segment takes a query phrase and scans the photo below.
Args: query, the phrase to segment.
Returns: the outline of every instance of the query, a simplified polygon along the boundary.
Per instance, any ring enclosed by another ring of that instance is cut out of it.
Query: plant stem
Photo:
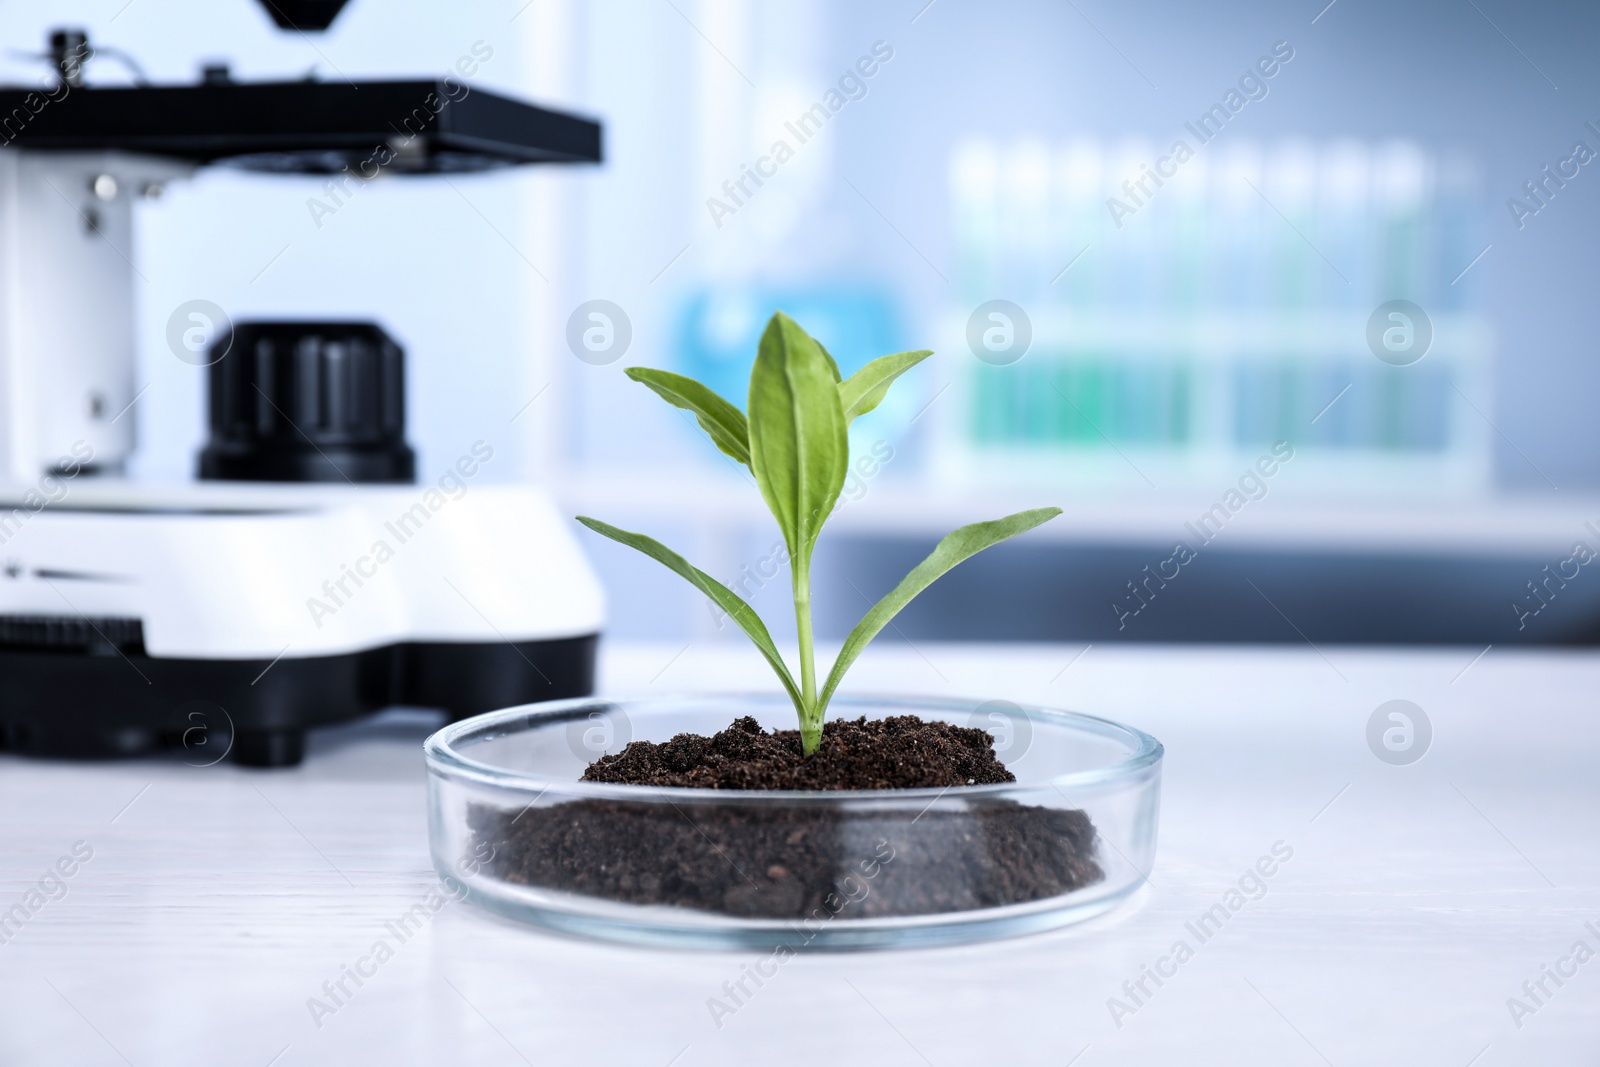
[[[798,637],[803,705],[799,710],[800,728],[803,751],[809,757],[820,745],[821,725],[820,717],[816,713],[817,699],[809,573],[810,553],[797,553],[792,564],[792,580]]]

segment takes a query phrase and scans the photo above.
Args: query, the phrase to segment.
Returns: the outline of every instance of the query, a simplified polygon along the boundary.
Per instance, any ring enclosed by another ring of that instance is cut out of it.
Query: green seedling
[[[849,462],[848,427],[852,420],[878,407],[897,378],[933,353],[923,349],[880,357],[844,381],[832,356],[792,320],[780,311],[772,316],[761,338],[749,386],[748,415],[698,381],[668,372],[638,366],[625,371],[675,406],[691,412],[719,450],[750,469],[784,537],[790,562],[799,651],[798,683],[758,614],[737,594],[659,542],[582,515],[577,520],[594,531],[646,554],[687,580],[719,606],[746,633],[775,672],[797,710],[804,753],[810,755],[819,747],[826,710],[844,675],[866,646],[909,602],[947,571],[984,549],[1029,530],[1061,514],[1061,508],[1041,508],[963,527],[945,536],[931,553],[867,613],[846,638],[820,692],[817,688],[812,618],[810,568],[815,544],[841,493]]]

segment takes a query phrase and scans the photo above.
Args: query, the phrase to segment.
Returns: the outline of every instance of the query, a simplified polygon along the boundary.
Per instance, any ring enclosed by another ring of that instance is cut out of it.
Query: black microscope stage
[[[413,172],[461,172],[515,164],[601,162],[601,125],[588,119],[513,100],[452,78],[429,80],[236,82],[217,77],[194,85],[36,89],[0,88],[0,137],[6,145],[38,151],[117,150],[174,158],[201,164],[224,162],[245,168],[278,172],[333,173],[348,167]]]

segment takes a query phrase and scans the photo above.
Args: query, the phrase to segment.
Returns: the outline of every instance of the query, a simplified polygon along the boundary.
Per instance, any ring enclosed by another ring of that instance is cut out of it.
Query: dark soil
[[[915,716],[826,722],[819,748],[810,758],[803,755],[799,730],[764,731],[753,717],[743,717],[710,738],[683,733],[664,743],[632,742],[619,754],[603,756],[587,768],[581,780],[642,785],[745,790],[843,790],[939,787],[1012,782],[1016,777],[994,756],[992,737],[987,731],[922,720]]]
[[[1026,806],[1009,799],[959,796],[965,786],[1016,780],[994,755],[988,732],[908,717],[827,723],[819,752],[803,758],[797,731],[763,732],[753,719],[741,719],[711,738],[682,734],[665,743],[635,742],[589,766],[583,780],[711,789],[847,790],[928,787],[949,789],[926,807],[889,803],[865,810],[727,800],[634,803],[627,800],[581,800],[518,812],[477,805],[468,814],[476,840],[492,847],[491,874],[508,882],[636,904],[680,906],[744,918],[813,919],[905,916],[986,908],[1042,900],[1097,883],[1105,876],[1095,860],[1096,830],[1080,810]]]

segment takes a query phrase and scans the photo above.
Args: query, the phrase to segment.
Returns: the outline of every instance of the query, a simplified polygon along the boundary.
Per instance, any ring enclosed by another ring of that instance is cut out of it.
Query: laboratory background
[[[371,312],[406,347],[412,377],[407,416],[420,476],[442,471],[478,438],[497,449],[487,479],[545,479],[574,507],[648,525],[761,606],[781,604],[773,530],[741,474],[683,418],[623,376],[636,363],[696,376],[739,403],[765,315],[782,307],[827,344],[847,372],[888,351],[930,347],[936,357],[851,432],[857,460],[825,552],[818,626],[837,639],[863,604],[936,541],[951,516],[1038,500],[1068,509],[1048,535],[1000,550],[943,583],[899,623],[911,638],[1301,641],[1240,577],[1249,573],[1313,641],[1580,643],[1592,637],[1600,595],[1570,581],[1548,605],[1529,586],[1572,555],[1600,479],[1588,286],[1596,208],[1576,144],[1593,143],[1581,5],[1520,11],[1517,46],[1471,5],[1421,3],[1384,13],[1381,32],[1345,2],[1310,23],[1264,3],[1092,12],[1057,3],[935,4],[914,20],[888,5],[709,3],[695,13],[666,4],[535,4],[509,21],[501,3],[353,4],[326,35],[267,34],[252,4],[81,10],[155,79],[193,79],[198,56],[228,61],[240,77],[448,72],[477,49],[472,84],[605,118],[603,165],[409,181],[289,180],[210,168],[139,212],[139,356],[139,475],[186,480],[204,438],[204,370],[173,359],[164,335],[174,308],[202,297],[240,318]],[[617,545],[590,546],[611,598],[613,636],[690,641],[733,637],[687,585]],[[1432,338],[1416,363],[1374,357],[1368,320],[1392,299],[1420,307]],[[33,44],[70,12],[15,6],[1,12],[7,41]],[[1182,574],[1135,615],[1145,569]],[[1294,455],[1271,478],[1248,474],[1279,442]],[[3,61],[18,81],[41,76],[15,49]],[[1195,527],[1232,490],[1248,505]],[[1166,566],[1179,542],[1209,559]],[[583,309],[597,300],[614,309],[597,328]],[[997,328],[989,302],[1015,307]]]

